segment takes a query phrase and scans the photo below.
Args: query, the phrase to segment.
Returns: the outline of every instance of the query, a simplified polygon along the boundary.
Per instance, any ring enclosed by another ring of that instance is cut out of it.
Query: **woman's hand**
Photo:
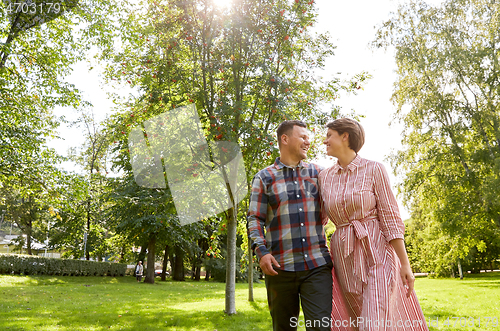
[[[414,287],[415,278],[412,271],[406,251],[405,246],[403,239],[396,238],[390,241],[390,244],[393,246],[401,264],[401,268],[400,273],[404,287],[408,290],[406,296],[409,297],[413,291]]]
[[[414,289],[415,278],[411,269],[411,268],[409,264],[407,265],[403,265],[402,264],[400,273],[404,286],[407,290],[406,296],[409,298]]]

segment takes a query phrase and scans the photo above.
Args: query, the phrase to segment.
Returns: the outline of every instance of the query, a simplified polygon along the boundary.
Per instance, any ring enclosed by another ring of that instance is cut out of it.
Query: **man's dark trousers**
[[[296,330],[298,325],[304,325],[308,331],[330,331],[330,324],[332,305],[332,262],[311,270],[292,272],[277,270],[278,275],[272,276],[265,275],[265,280],[269,307],[273,322],[273,331],[281,331]],[[299,299],[301,303],[304,315],[304,322],[298,320],[300,310]]]

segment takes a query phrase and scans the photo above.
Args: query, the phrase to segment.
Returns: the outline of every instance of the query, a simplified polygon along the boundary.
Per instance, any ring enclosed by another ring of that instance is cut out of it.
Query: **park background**
[[[414,271],[440,277],[454,277],[498,269],[499,247],[498,161],[499,145],[497,94],[498,25],[496,4],[482,1],[446,1],[446,10],[440,11],[404,1],[346,2],[324,1],[261,2],[268,5],[269,21],[260,37],[264,42],[273,41],[272,52],[277,52],[281,41],[300,40],[304,48],[317,46],[305,42],[299,30],[289,35],[284,28],[285,17],[294,16],[303,26],[317,20],[306,34],[329,32],[335,49],[323,62],[310,59],[302,63],[302,72],[290,68],[281,80],[273,71],[279,59],[274,57],[270,64],[263,64],[255,49],[256,80],[254,84],[284,95],[283,89],[294,89],[289,99],[260,107],[261,116],[254,128],[241,126],[240,143],[249,149],[245,157],[248,181],[258,169],[271,163],[277,155],[276,147],[262,149],[263,141],[273,142],[272,133],[281,119],[276,114],[306,119],[315,128],[317,141],[310,154],[321,153],[321,126],[331,116],[358,115],[367,133],[367,141],[360,154],[364,157],[382,162],[390,172],[394,187],[407,228],[407,244]],[[230,316],[235,309],[232,281],[248,282],[248,269],[254,269],[255,282],[260,278],[257,269],[249,265],[245,228],[245,200],[240,203],[239,208],[186,227],[179,226],[169,196],[137,187],[128,162],[126,132],[140,121],[130,121],[131,107],[145,107],[146,91],[176,90],[181,98],[164,103],[168,106],[195,103],[201,115],[202,94],[190,92],[176,77],[156,86],[152,80],[137,78],[147,62],[131,63],[155,48],[143,42],[152,31],[141,17],[127,18],[126,3],[82,2],[89,11],[78,14],[84,21],[80,25],[46,24],[41,33],[21,33],[14,38],[15,52],[3,47],[2,88],[1,209],[3,238],[13,227],[15,238],[10,235],[1,247],[23,253],[135,264],[139,260],[155,261],[165,277],[168,269],[173,280],[200,279],[202,273],[225,283],[225,310]],[[211,74],[229,96],[216,99],[214,112],[201,120],[207,124],[214,123],[212,116],[216,117],[215,133],[208,124],[205,128],[212,140],[234,128],[234,113],[228,112],[238,97],[230,73],[236,61],[249,68],[255,63],[232,57],[222,42],[216,49],[226,61],[223,70]],[[479,302],[458,310],[463,317],[478,309],[475,316],[498,314],[498,306],[493,305],[479,309]],[[183,36],[184,48],[178,52],[188,60],[164,75],[183,72],[189,64],[188,42],[202,42]],[[332,85],[309,85],[303,76],[334,78]],[[392,29],[381,26],[401,4],[406,12],[394,17]],[[2,15],[2,43],[9,34],[9,21],[4,11]],[[262,130],[267,114],[272,118],[262,135],[252,133],[252,129]],[[81,97],[63,84],[68,81],[83,93]],[[129,23],[117,28],[113,14]],[[145,281],[155,284],[154,265]],[[52,74],[46,75],[38,65],[48,64]],[[404,123],[392,121],[398,108]],[[118,41],[108,38],[112,31],[125,39]],[[158,105],[163,101],[156,96],[148,103]],[[387,45],[379,49],[371,43],[376,40]],[[165,111],[153,106],[152,117]],[[424,309],[426,316],[448,316],[441,312],[433,315]],[[333,160],[319,158],[323,165],[332,164]],[[46,98],[43,102],[33,101],[33,95]],[[151,204],[163,204],[161,210],[151,208]],[[219,10],[232,10],[220,2]],[[54,49],[38,52],[46,44]],[[233,262],[227,267],[228,256],[234,256]],[[440,6],[442,1],[431,1],[430,5]],[[53,97],[62,91],[68,94],[64,97]],[[330,224],[326,233],[330,236],[334,229]],[[59,135],[65,140],[53,139],[50,135]],[[66,56],[60,58],[56,45]],[[150,2],[153,7],[167,2]],[[226,103],[217,109],[218,99]],[[14,114],[24,108],[22,117]],[[79,28],[89,33],[78,35]],[[82,40],[70,40],[73,34]],[[377,37],[377,30],[387,33]],[[250,92],[247,100],[255,101]],[[52,116],[65,116],[65,121]],[[108,98],[106,92],[117,94]],[[488,286],[499,283],[493,279]],[[79,121],[79,126],[68,122]]]

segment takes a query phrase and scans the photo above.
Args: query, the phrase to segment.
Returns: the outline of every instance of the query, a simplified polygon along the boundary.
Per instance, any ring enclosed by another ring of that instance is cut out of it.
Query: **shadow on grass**
[[[253,302],[249,302],[249,305],[255,310],[260,310],[258,311],[262,310],[262,306],[260,305],[259,307],[259,304],[254,301]],[[267,300],[266,302],[266,309],[267,307]]]

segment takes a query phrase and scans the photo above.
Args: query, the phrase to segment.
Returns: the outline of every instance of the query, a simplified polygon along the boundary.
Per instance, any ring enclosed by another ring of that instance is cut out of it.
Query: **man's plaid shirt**
[[[295,168],[291,168],[285,165],[277,158],[274,164],[262,170],[253,178],[248,215],[248,232],[259,259],[268,253],[272,254],[280,265],[282,270],[289,271],[300,271],[309,270],[329,263],[331,260],[325,238],[320,209],[320,194],[318,184],[318,175],[321,169],[319,166],[302,162]]]

